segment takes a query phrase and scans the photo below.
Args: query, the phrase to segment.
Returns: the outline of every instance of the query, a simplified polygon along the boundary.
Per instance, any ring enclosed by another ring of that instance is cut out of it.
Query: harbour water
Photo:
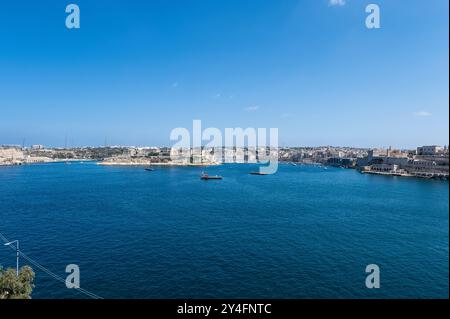
[[[263,176],[250,175],[256,166],[232,164],[207,168],[209,174],[223,176],[223,180],[202,181],[199,177],[204,168],[187,167],[157,168],[153,171],[146,171],[141,167],[107,167],[89,163],[43,164],[0,168],[0,232],[11,240],[19,239],[22,251],[59,276],[66,278],[65,267],[69,264],[78,264],[81,272],[81,287],[106,298],[429,298],[449,298],[449,182],[361,174],[354,170],[331,168],[325,171],[319,167],[280,165],[278,174]],[[36,268],[36,285],[32,298],[85,298]],[[376,263],[381,269],[381,289],[365,288],[365,266]],[[4,267],[15,267],[15,252],[0,246],[0,264]]]

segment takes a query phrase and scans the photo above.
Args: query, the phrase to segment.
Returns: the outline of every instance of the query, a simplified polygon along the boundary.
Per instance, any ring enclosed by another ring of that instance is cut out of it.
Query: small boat
[[[293,166],[297,166],[298,165],[293,162],[291,162],[289,163]]]
[[[201,177],[199,177],[203,180],[221,180],[222,178],[222,176],[217,175],[213,175],[211,176],[206,173],[202,173]]]
[[[146,171],[154,171],[154,169],[152,168],[145,168]]]
[[[250,172],[250,175],[270,175],[268,173],[256,172]]]

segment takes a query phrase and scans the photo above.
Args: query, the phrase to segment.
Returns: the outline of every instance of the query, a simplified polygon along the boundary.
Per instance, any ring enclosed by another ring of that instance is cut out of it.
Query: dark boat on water
[[[152,168],[145,168],[146,171],[154,171],[154,169]]]
[[[251,172],[248,174],[253,175],[270,175],[268,173],[256,172]]]
[[[203,180],[221,180],[222,178],[222,176],[217,175],[213,175],[211,176],[206,173],[202,173],[201,177],[199,177]]]

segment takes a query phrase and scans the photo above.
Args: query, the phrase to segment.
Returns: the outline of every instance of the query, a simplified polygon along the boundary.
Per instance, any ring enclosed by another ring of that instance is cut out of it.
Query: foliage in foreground
[[[31,299],[31,294],[34,287],[34,282],[35,274],[30,266],[22,266],[19,271],[19,276],[16,276],[16,270],[11,268],[5,270],[0,267],[0,299]]]

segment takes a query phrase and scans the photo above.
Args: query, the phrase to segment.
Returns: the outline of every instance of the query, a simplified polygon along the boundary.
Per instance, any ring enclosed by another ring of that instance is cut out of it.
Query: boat
[[[298,165],[293,162],[290,162],[290,165],[295,166],[296,166]]]
[[[216,175],[211,175],[211,176],[206,173],[202,173],[201,177],[199,177],[203,180],[221,180],[222,178],[222,176]]]
[[[253,175],[270,175],[268,173],[258,172],[254,171],[256,172],[251,172],[248,174]]]
[[[152,168],[145,168],[146,171],[154,171],[154,169]]]

